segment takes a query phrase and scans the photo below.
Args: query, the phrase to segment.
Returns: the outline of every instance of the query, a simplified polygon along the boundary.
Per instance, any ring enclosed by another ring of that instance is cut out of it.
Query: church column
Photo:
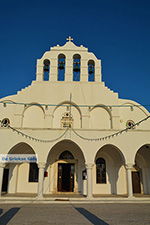
[[[3,175],[3,173],[5,165],[4,163],[0,163],[0,195],[1,197],[2,189]]]
[[[133,197],[133,193],[132,180],[132,174],[133,164],[130,163],[126,165],[127,179],[127,186],[128,196],[129,198]]]
[[[86,163],[87,175],[87,198],[92,198],[92,184],[93,186],[92,181],[92,170],[93,164],[92,163],[88,163],[87,165]]]
[[[38,163],[39,172],[38,187],[38,193],[37,194],[38,198],[43,198],[43,194],[44,180],[44,173],[45,165],[47,165],[43,162],[39,162],[41,163]]]

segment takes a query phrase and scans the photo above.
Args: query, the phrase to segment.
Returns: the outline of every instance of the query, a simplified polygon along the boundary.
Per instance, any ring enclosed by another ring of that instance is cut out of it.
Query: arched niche
[[[30,105],[26,107],[23,113],[23,120],[22,127],[31,128],[43,128],[44,126],[44,119],[45,115],[44,110],[41,105],[35,104],[30,104]]]
[[[43,80],[45,81],[49,81],[50,79],[50,60],[49,59],[45,59],[43,62]]]
[[[112,127],[112,118],[110,110],[105,106],[103,105],[98,105],[96,106],[91,109],[90,110],[90,128],[95,129],[111,129]]]
[[[122,121],[121,126],[122,129],[126,128],[127,126],[128,121],[133,121],[131,122],[136,123],[145,118],[150,114],[143,108],[145,107],[139,106],[138,107],[138,103],[135,102],[135,103],[131,101],[126,101],[125,103],[121,105],[123,107],[119,107],[120,115],[120,120]],[[139,127],[137,126],[133,128],[135,129],[149,129],[150,123],[149,119],[147,122],[148,123],[141,123]]]
[[[66,58],[64,54],[59,54],[58,57],[58,81],[64,81],[65,79],[65,68],[66,64],[65,66],[66,62]]]
[[[120,149],[113,145],[109,144],[107,145],[105,145],[98,150],[95,156],[94,175],[94,181],[95,185],[94,188],[94,192],[97,194],[125,194],[127,193],[126,184],[126,176],[125,163],[125,159],[123,154]],[[96,167],[96,163],[98,159],[99,159],[102,158],[105,162],[106,169],[105,167],[106,173],[106,182],[102,184],[96,182],[97,174]]]
[[[81,56],[79,54],[75,54],[74,56],[73,54],[73,81],[80,81],[80,77],[81,67]]]
[[[81,112],[78,106],[72,102],[67,101],[62,103],[61,103],[54,109],[53,114],[53,128],[63,128],[62,121],[62,117],[63,119],[64,114],[71,114],[72,122],[72,126],[70,127],[77,128],[81,128],[82,126],[82,117]]]
[[[95,81],[95,64],[94,60],[89,60],[88,63],[88,81],[91,82]]]
[[[150,144],[146,144],[142,146],[141,146],[136,153],[135,158],[135,171],[132,172],[133,191],[136,195],[136,193],[146,194],[150,194],[150,175],[149,177],[150,171]],[[133,175],[134,173],[134,177]],[[136,182],[135,180],[136,178]]]

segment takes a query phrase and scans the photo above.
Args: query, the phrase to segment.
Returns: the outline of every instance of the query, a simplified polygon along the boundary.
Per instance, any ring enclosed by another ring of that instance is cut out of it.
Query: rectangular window
[[[29,182],[38,182],[39,169],[36,163],[30,163],[29,172]]]

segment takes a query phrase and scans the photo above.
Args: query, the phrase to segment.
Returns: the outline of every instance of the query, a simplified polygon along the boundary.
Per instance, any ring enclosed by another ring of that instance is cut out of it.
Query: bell
[[[93,74],[93,71],[91,70],[89,70],[89,74]]]
[[[49,66],[48,65],[44,65],[44,72],[49,72]]]
[[[89,74],[93,74],[94,73],[94,69],[91,65],[89,68]]]
[[[80,71],[80,67],[78,63],[75,63],[74,66],[73,71],[75,72],[79,72]]]
[[[64,62],[59,62],[59,64],[58,68],[61,70],[65,69],[64,68]]]

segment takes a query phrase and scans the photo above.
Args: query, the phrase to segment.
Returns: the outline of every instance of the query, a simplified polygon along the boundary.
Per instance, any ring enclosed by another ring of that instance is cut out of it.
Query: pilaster
[[[52,58],[50,62],[50,74],[49,78],[50,76],[49,80],[52,81],[57,81],[58,79],[58,62],[57,58]]]
[[[68,57],[66,57],[66,62],[65,77],[65,81],[73,81],[73,59]]]
[[[43,62],[40,62],[40,60],[37,60],[36,71],[36,80],[39,81],[43,81]]]
[[[87,59],[85,60],[81,59],[81,68],[80,66],[81,70],[80,77],[80,81],[88,81],[88,67],[87,62],[88,64]]]

